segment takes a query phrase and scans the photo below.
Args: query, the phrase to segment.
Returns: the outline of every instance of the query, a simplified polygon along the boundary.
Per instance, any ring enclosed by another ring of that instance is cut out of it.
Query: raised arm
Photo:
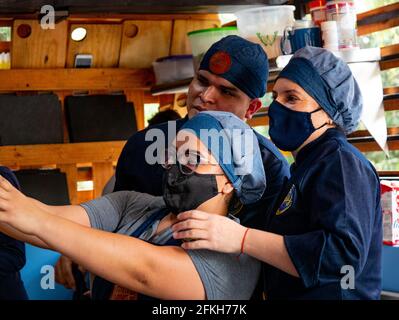
[[[255,229],[249,229],[225,217],[196,210],[192,210],[179,214],[178,219],[182,221],[172,227],[175,239],[193,238],[197,240],[183,243],[182,247],[186,249],[206,249],[229,253],[239,254],[243,252],[259,260],[276,267],[295,277],[299,276],[297,271],[289,255],[286,247],[284,243],[284,237],[280,235]]]
[[[10,197],[5,190],[0,188],[0,223],[18,230],[24,236],[24,240],[33,244],[38,243],[32,240],[39,239],[51,249],[60,252],[91,272],[123,287],[148,295],[164,299],[205,299],[205,291],[199,275],[191,259],[183,249],[178,247],[159,247],[135,238],[102,231],[78,224],[44,210],[42,206],[32,205],[32,201],[20,193],[15,195],[12,201],[5,199]],[[0,185],[9,186],[0,180]],[[7,192],[15,192],[10,188]]]
[[[188,254],[181,248],[156,246],[132,237],[101,231],[84,227],[53,216],[46,218],[41,228],[36,232],[38,237],[47,243],[53,249],[67,256],[86,269],[120,286],[154,297],[165,299],[205,299],[205,291],[200,278]]]
[[[37,208],[46,212],[83,225],[86,226],[90,226],[89,218],[86,212],[82,207],[74,205],[75,206],[50,206],[32,198],[26,196],[17,189],[7,180],[0,176],[0,210],[11,210],[23,212],[35,208]],[[11,237],[24,242],[28,242],[36,246],[44,248],[48,248],[48,245],[40,239],[32,235],[25,234],[9,225],[0,222],[0,231]]]

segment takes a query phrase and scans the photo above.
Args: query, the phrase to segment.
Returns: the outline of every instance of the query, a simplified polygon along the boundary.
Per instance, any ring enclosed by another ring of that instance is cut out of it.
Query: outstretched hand
[[[47,213],[36,206],[32,199],[26,196],[17,189],[7,180],[4,177],[0,176],[0,222],[5,223],[26,234],[34,235],[44,220]]]
[[[246,228],[226,217],[197,210],[194,210],[181,213],[176,217],[181,221],[172,226],[173,236],[176,239],[185,239],[188,240],[181,245],[185,249],[206,249],[228,253],[240,253],[242,241]]]

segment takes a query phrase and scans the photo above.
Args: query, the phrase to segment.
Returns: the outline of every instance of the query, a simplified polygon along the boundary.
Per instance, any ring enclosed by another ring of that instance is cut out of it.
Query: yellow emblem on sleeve
[[[293,200],[295,189],[295,185],[292,185],[291,189],[290,187],[290,190],[284,199],[277,211],[275,215],[280,215],[286,211],[291,207]]]

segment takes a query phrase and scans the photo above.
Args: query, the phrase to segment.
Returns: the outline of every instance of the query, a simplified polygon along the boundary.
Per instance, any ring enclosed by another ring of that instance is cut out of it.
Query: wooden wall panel
[[[128,101],[133,103],[134,104],[136,119],[137,129],[140,130],[144,129],[145,116],[144,111],[144,91],[132,90],[127,90],[123,93],[125,93],[127,100]]]
[[[121,42],[122,26],[121,24],[72,24],[69,30],[71,31],[78,27],[84,27],[87,31],[86,38],[78,42],[71,39],[68,33],[68,44],[67,67],[73,67],[76,54],[92,54],[93,58],[92,67],[97,68],[118,67]]]
[[[110,162],[117,161],[126,141],[111,141],[107,142],[91,142],[66,144],[50,144],[32,145],[0,146],[0,163],[5,166],[14,167],[29,167],[46,166],[54,164],[60,165],[73,164],[82,164],[94,162]]]
[[[67,40],[67,20],[56,24],[56,29],[42,29],[37,20],[15,20],[13,28],[12,45],[12,52],[11,56],[12,62],[12,68],[61,68],[65,67]],[[18,36],[17,33],[18,27],[22,24],[26,24],[30,25],[32,30],[30,36],[24,39]]]
[[[66,174],[67,182],[68,186],[68,190],[70,201],[72,205],[78,204],[77,184],[78,178],[78,170],[76,164],[69,164],[67,165],[59,165],[58,168],[63,172]]]
[[[112,162],[98,162],[100,163],[93,162],[92,173],[93,171],[93,188],[94,186],[93,194],[94,198],[100,197],[105,186],[114,173]]]
[[[196,30],[209,28],[220,27],[220,20],[175,20],[174,23],[172,43],[170,54],[172,55],[185,54],[192,54],[191,47],[187,34],[187,32]]]
[[[43,70],[34,69],[0,70],[0,79],[7,79],[7,81],[0,82],[0,91],[52,91],[75,90],[85,90],[108,91],[127,90],[131,89],[136,90],[148,90],[154,82],[154,76],[151,69],[104,68],[92,68],[82,69],[72,68],[62,69],[59,68],[55,69],[41,69]]]
[[[172,21],[125,21],[123,27],[121,51],[119,65],[120,67],[129,68],[148,68],[152,66],[152,62],[156,60],[157,58],[170,55],[169,54],[172,30]],[[132,37],[128,37],[129,33]],[[134,37],[135,31],[137,33]]]

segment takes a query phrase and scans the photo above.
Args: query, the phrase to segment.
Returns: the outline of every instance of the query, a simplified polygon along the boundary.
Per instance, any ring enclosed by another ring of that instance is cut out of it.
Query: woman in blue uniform
[[[381,284],[382,217],[380,203],[379,179],[375,169],[363,155],[347,141],[346,136],[357,128],[362,108],[362,100],[359,88],[348,66],[330,52],[321,48],[305,47],[295,53],[289,63],[281,72],[273,90],[274,100],[269,109],[271,139],[280,149],[292,152],[295,161],[291,168],[292,176],[286,183],[265,221],[265,231],[246,228],[224,218],[198,211],[188,211],[179,215],[180,222],[174,225],[174,237],[178,239],[190,237],[198,240],[182,244],[185,249],[205,248],[224,252],[248,254],[264,262],[264,291],[267,299],[380,299]]]

